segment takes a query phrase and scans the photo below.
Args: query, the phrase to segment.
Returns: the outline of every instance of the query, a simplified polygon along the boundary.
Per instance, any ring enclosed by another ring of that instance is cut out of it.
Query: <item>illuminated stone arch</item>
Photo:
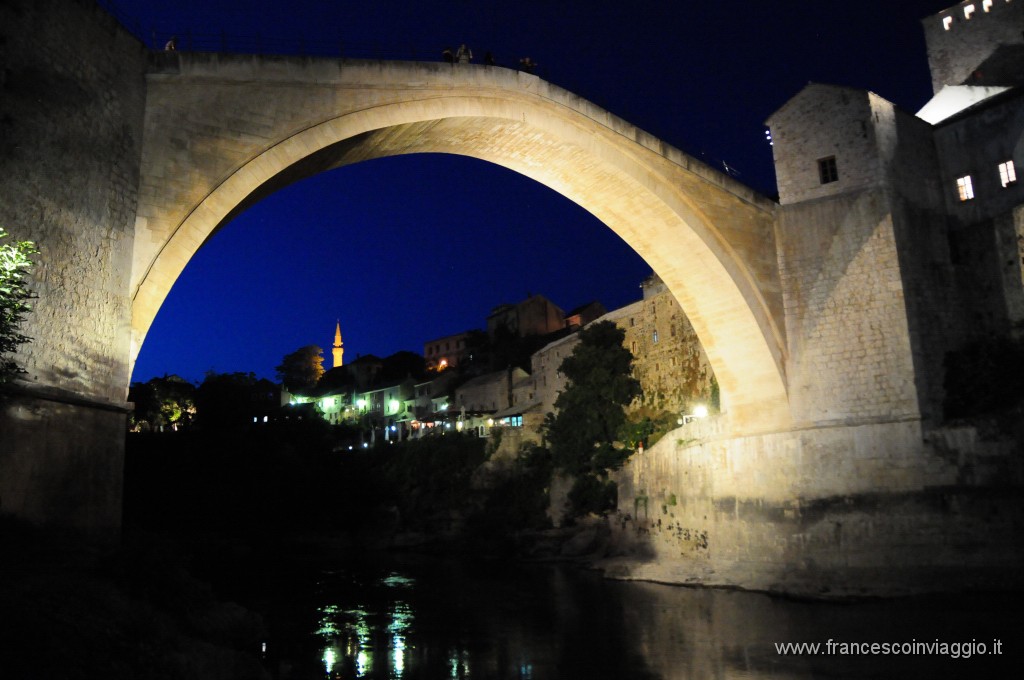
[[[440,64],[311,61],[303,59],[175,55],[150,75],[132,283],[132,364],[163,300],[193,254],[218,229],[249,205],[282,186],[325,170],[374,158],[423,152],[459,154],[498,164],[538,181],[588,210],[629,244],[662,278],[690,319],[720,383],[723,407],[737,431],[775,429],[788,424],[782,315],[773,230],[773,203],[586,101],[530,75],[504,69]]]

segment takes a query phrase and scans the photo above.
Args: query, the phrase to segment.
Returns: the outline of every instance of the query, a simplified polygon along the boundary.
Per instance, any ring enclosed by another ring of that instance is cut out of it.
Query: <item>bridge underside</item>
[[[298,94],[277,92],[283,110],[268,140],[266,100],[257,93],[239,103],[235,80],[193,88],[176,77],[152,76],[133,278],[133,360],[160,305],[189,259],[210,235],[255,202],[283,186],[325,170],[370,159],[410,153],[454,153],[496,163],[538,181],[588,210],[615,232],[653,267],[677,298],[698,334],[721,386],[724,407],[736,427],[743,431],[775,430],[788,424],[780,297],[777,280],[771,203],[590,105],[528,75],[490,68],[483,84],[476,68],[462,83],[458,69],[428,64],[369,68],[344,70],[345,78],[363,83],[362,76],[397,80],[392,89],[377,90],[353,107],[352,96],[328,95],[337,109],[299,123],[297,110],[307,115]],[[222,121],[221,97],[233,96],[230,121]],[[223,64],[208,68],[221,75]],[[222,128],[210,135],[214,122]]]

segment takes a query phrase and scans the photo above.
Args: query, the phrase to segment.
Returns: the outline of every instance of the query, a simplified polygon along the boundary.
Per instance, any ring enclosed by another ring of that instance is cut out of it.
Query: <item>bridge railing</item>
[[[444,45],[425,50],[422,46],[389,44],[382,41],[350,41],[339,35],[336,39],[309,39],[302,37],[274,35],[242,35],[224,32],[195,32],[189,29],[171,30],[167,27],[156,28],[143,26],[137,18],[123,11],[116,0],[96,0],[99,5],[148,47],[153,50],[163,50],[173,40],[175,49],[181,51],[276,55],[290,55],[361,59],[428,61],[441,61]],[[493,65],[516,69],[519,63],[505,63],[499,60]],[[484,63],[481,53],[473,61],[477,64]],[[533,71],[542,77],[544,73]]]
[[[187,28],[175,31],[165,26],[158,28],[143,26],[137,17],[123,10],[117,0],[96,0],[97,4],[116,19],[148,48],[158,51],[164,50],[169,40],[174,39],[175,50],[191,52],[256,54],[265,55],[290,55],[358,59],[426,61],[442,61],[442,51],[446,46],[435,45],[428,49],[415,45],[397,45],[375,40],[354,41],[345,39],[340,35],[335,39],[310,39],[302,37],[275,35],[242,35],[225,32],[195,32]],[[564,81],[555,73],[540,66],[530,71],[543,79],[585,96],[590,101],[629,120],[639,121],[641,116],[630,110],[629,102],[605,102],[600,91],[584,90]],[[672,143],[685,152],[711,166],[743,181],[740,173],[723,161],[677,140]],[[494,66],[519,69],[519,61],[509,62],[498,58]],[[668,138],[653,126],[649,131],[662,139]],[[484,64],[483,55],[477,53],[473,64]]]

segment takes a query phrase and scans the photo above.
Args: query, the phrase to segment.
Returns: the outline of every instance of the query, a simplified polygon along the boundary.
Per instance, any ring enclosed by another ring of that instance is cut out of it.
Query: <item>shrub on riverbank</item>
[[[411,440],[377,449],[376,467],[380,475],[379,486],[399,513],[403,530],[446,532],[453,530],[452,521],[463,517],[472,502],[473,490],[471,484],[473,472],[486,460],[484,440],[472,436],[456,433]]]

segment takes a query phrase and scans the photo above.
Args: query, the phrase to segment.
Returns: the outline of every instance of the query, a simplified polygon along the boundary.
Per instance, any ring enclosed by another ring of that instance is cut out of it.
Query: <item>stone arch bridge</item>
[[[607,224],[650,264],[679,299],[698,332],[721,385],[725,408],[744,429],[774,427],[786,422],[785,347],[773,229],[773,204],[745,187],[584,100],[532,75],[503,68],[408,62],[362,62],[193,54],[157,54],[149,74],[131,283],[133,360],[157,311],[183,267],[208,237],[241,210],[278,188],[323,170],[372,158],[420,152],[455,153],[490,161],[524,174],[575,201]]]
[[[656,564],[677,564],[651,576],[663,580],[701,580],[700,569],[726,574],[730,565],[747,565],[718,579],[738,586],[769,587],[794,568],[803,587],[819,574],[806,565],[875,577],[892,567],[892,555],[949,519],[928,502],[927,489],[956,483],[960,469],[928,436],[928,381],[904,299],[904,275],[887,190],[861,190],[831,201],[784,208],[577,96],[528,74],[484,66],[208,54],[150,53],[93,3],[83,0],[39,0],[0,8],[0,26],[7,27],[0,101],[0,223],[17,238],[34,240],[42,251],[32,284],[39,296],[26,332],[35,339],[16,356],[27,371],[0,403],[0,511],[102,533],[120,525],[127,387],[133,363],[161,303],[189,259],[216,230],[245,208],[279,187],[327,169],[378,157],[419,152],[458,153],[493,162],[535,179],[589,210],[637,251],[663,279],[693,323],[722,387],[723,416],[674,434],[624,471],[624,517],[640,497],[684,499],[673,522],[679,536],[701,536],[699,543],[658,547]],[[903,552],[948,566],[959,558],[932,548]]]

